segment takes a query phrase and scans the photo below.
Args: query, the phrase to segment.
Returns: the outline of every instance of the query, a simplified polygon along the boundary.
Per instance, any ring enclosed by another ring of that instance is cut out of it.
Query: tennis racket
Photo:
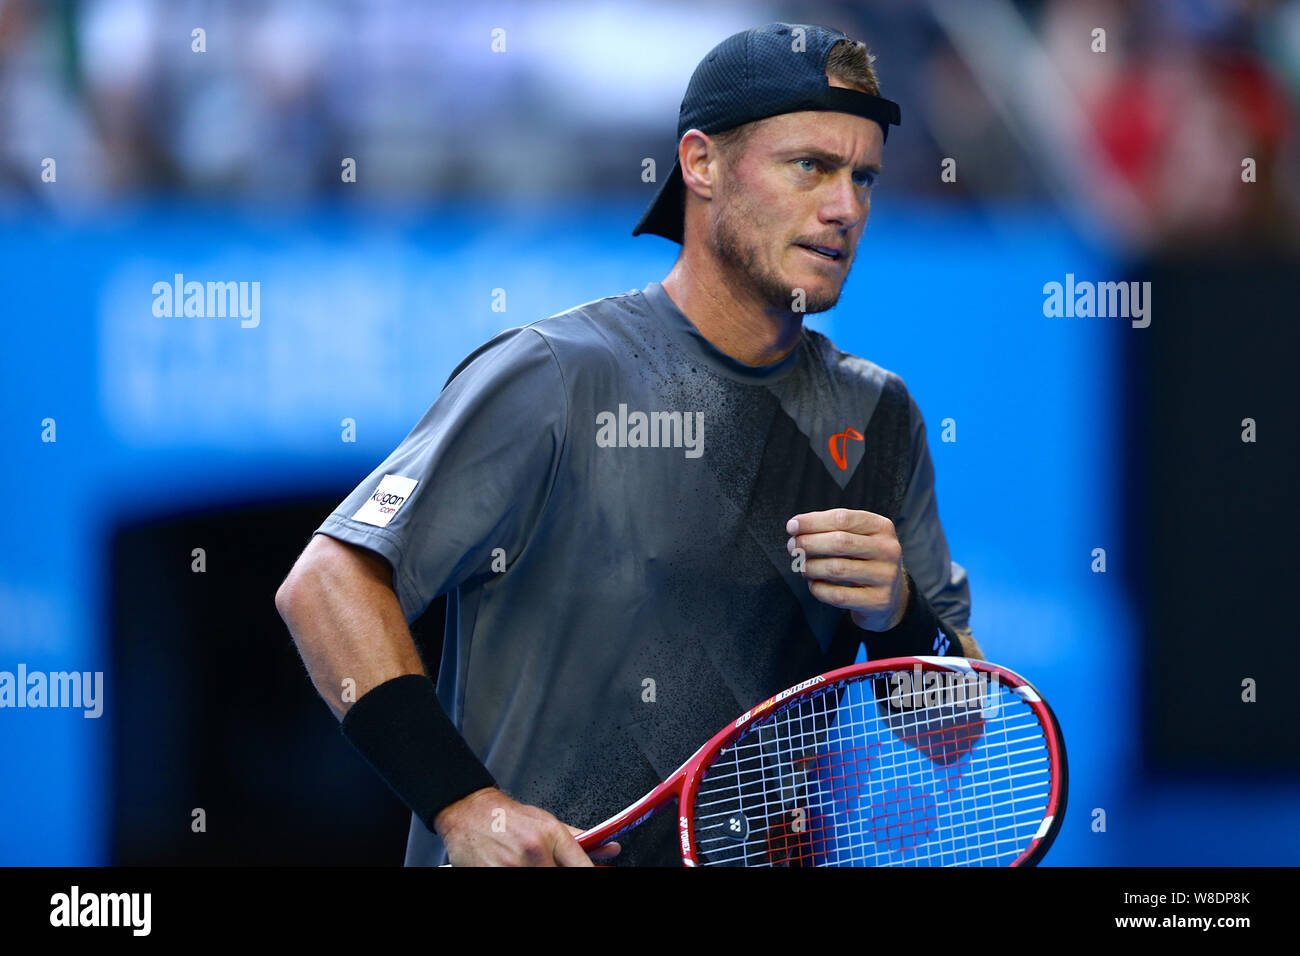
[[[903,657],[852,665],[808,679],[762,702],[716,734],[664,782],[631,806],[576,838],[589,851],[616,838],[676,802],[682,863],[686,866],[1031,866],[1040,861],[1057,835],[1067,802],[1067,761],[1061,732],[1049,705],[1027,680],[998,665],[957,657]]]

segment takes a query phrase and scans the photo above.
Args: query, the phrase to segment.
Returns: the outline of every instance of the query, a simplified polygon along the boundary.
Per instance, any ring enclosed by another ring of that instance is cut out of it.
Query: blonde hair
[[[826,74],[855,89],[873,95],[880,95],[879,83],[873,64],[875,57],[870,54],[865,42],[845,38],[836,42],[829,51],[826,63]],[[757,120],[709,136],[712,142],[718,145],[725,160],[730,163],[739,153],[756,127],[764,120]]]

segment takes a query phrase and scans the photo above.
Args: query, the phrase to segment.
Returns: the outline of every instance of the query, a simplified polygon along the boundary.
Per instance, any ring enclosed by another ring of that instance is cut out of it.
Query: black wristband
[[[478,790],[496,786],[495,780],[469,747],[437,699],[433,683],[427,676],[412,674],[396,677],[371,689],[352,705],[341,722],[340,731],[432,833],[434,819],[444,808]]]
[[[909,573],[905,571],[908,585],[909,597],[903,617],[893,629],[881,632],[865,632],[868,636],[864,639],[868,660],[874,661],[888,658],[916,656],[958,656],[963,654],[963,648],[956,634],[936,616]]]

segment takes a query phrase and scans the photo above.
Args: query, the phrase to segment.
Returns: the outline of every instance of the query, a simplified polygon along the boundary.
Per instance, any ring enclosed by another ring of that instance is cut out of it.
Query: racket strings
[[[1009,688],[992,684],[984,697],[925,705],[889,693],[895,676],[887,673],[840,682],[776,711],[720,753],[705,773],[693,803],[694,836],[702,864],[817,866],[850,865],[1005,865],[1019,856],[1035,836],[1050,800],[1052,760],[1037,713]]]

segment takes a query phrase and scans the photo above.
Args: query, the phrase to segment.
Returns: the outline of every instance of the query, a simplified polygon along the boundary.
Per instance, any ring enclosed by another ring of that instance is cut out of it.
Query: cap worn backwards
[[[740,32],[724,40],[711,50],[695,69],[680,107],[677,140],[692,128],[710,135],[783,113],[818,110],[851,113],[877,122],[887,140],[889,125],[901,125],[901,112],[895,102],[854,89],[830,86],[824,67],[833,44],[847,37],[839,31],[824,26],[778,22]],[[685,188],[678,160],[633,231],[633,236],[648,232],[683,243]]]

